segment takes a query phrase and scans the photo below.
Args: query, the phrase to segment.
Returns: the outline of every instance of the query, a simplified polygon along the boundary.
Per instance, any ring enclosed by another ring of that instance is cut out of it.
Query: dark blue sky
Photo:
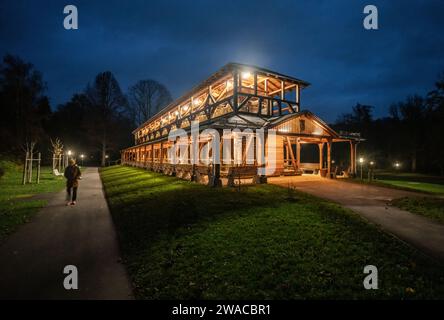
[[[278,0],[256,1],[194,1],[97,1],[10,1],[0,0],[0,54],[13,53],[33,63],[43,74],[48,86],[48,92],[53,106],[66,101],[75,93],[83,89],[99,71],[112,70],[124,90],[140,79],[153,78],[167,85],[174,97],[178,97],[220,67],[230,61],[258,65],[306,80],[313,84],[301,94],[303,107],[312,111],[328,121],[334,121],[340,113],[347,112],[358,102],[375,106],[375,115],[385,115],[389,105],[412,93],[424,94],[431,89],[438,74],[444,70],[444,0],[395,1],[361,1],[357,0],[341,1],[282,1]],[[366,4],[375,4],[379,10],[379,31],[367,31],[362,27],[363,9]],[[63,28],[63,7],[68,4],[75,4],[79,11],[79,29],[71,32]]]

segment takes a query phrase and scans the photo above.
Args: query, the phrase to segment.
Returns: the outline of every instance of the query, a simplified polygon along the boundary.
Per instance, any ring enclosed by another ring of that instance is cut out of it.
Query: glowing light
[[[82,154],[79,156],[83,159],[84,158],[84,154]]]
[[[242,79],[246,79],[250,78],[251,74],[249,71],[245,71],[243,72],[242,73]]]
[[[70,150],[69,149],[67,153],[69,156],[72,155],[72,151]]]
[[[401,167],[400,166],[400,164],[401,163],[398,162],[394,163],[394,166],[397,168]]]
[[[106,160],[108,158],[110,157],[107,155],[105,155]]]
[[[195,99],[194,101],[193,99],[193,104],[196,106],[200,104],[200,99]]]
[[[370,165],[373,166],[374,164],[374,162],[372,161],[370,161]]]
[[[185,105],[181,108],[185,111],[187,111],[189,107],[188,105]]]
[[[359,161],[361,164],[365,162],[363,161],[365,161],[363,157],[361,157],[360,156]]]
[[[174,113],[176,116],[179,115],[179,111],[176,110]]]

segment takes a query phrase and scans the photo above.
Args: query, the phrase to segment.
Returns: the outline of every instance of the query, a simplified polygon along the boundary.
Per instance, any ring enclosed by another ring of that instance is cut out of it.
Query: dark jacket
[[[79,167],[75,164],[76,165],[69,165],[65,170],[64,175],[67,180],[67,187],[78,187],[78,181],[81,176],[81,172]]]

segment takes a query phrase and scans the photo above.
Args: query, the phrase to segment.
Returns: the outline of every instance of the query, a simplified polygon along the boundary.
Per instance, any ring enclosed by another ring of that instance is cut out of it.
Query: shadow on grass
[[[115,167],[110,171],[101,171],[108,200],[128,269],[136,288],[138,298],[161,299],[225,299],[352,298],[379,298],[442,297],[444,280],[441,268],[415,250],[390,236],[378,231],[376,227],[365,222],[356,215],[336,204],[292,190],[270,185],[252,186],[240,189],[224,188],[215,189],[134,168]],[[382,290],[363,290],[362,285],[363,276],[362,267],[368,264],[376,264],[381,272]]]

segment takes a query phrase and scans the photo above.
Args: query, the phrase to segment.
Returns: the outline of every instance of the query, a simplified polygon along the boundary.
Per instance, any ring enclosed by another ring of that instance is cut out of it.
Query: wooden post
[[[322,142],[318,144],[319,148],[319,162],[320,170],[324,169],[323,168],[323,152],[324,142]]]
[[[297,138],[297,144],[296,157],[296,161],[298,169],[300,169],[300,162],[301,146],[300,140],[301,139]]]
[[[295,174],[298,170],[299,166],[296,159],[295,161],[295,159],[293,151],[291,142],[288,136],[286,137],[287,143],[287,148],[288,146],[287,152],[288,150],[287,156],[288,158],[288,154],[290,155],[292,164],[294,168],[295,172]]]
[[[300,93],[300,87],[298,84],[296,88],[297,98],[297,112],[300,112],[300,107],[301,105],[300,100],[301,102]]]
[[[327,177],[330,178],[331,178],[331,149],[332,143],[330,139],[329,139],[327,143]]]
[[[29,173],[28,182],[30,183],[32,182],[32,178],[33,156],[33,152],[31,151],[29,155],[30,155],[29,161],[30,161],[29,165],[28,166]]]
[[[40,174],[41,158],[41,154],[39,151],[38,155],[37,164],[37,184],[39,184],[40,178]]]
[[[355,161],[354,156],[354,145],[353,141],[350,141],[350,174],[353,175],[355,174],[355,169],[354,171],[355,166],[354,161]]]
[[[237,68],[233,73],[233,108],[235,113],[239,112],[238,111],[238,86],[239,76]]]
[[[28,152],[26,152],[24,164],[23,175],[22,184],[25,185],[27,180],[27,174],[28,168],[27,170],[28,158]]]
[[[284,81],[281,81],[280,95],[280,99],[283,100],[284,100],[284,90],[285,92],[284,87]]]
[[[357,160],[356,162],[357,154],[357,145],[359,144],[355,143],[354,146],[354,156],[353,154],[354,160],[353,159],[354,167],[354,173],[356,176],[357,172]]]
[[[160,142],[160,164],[163,164],[163,142]]]

